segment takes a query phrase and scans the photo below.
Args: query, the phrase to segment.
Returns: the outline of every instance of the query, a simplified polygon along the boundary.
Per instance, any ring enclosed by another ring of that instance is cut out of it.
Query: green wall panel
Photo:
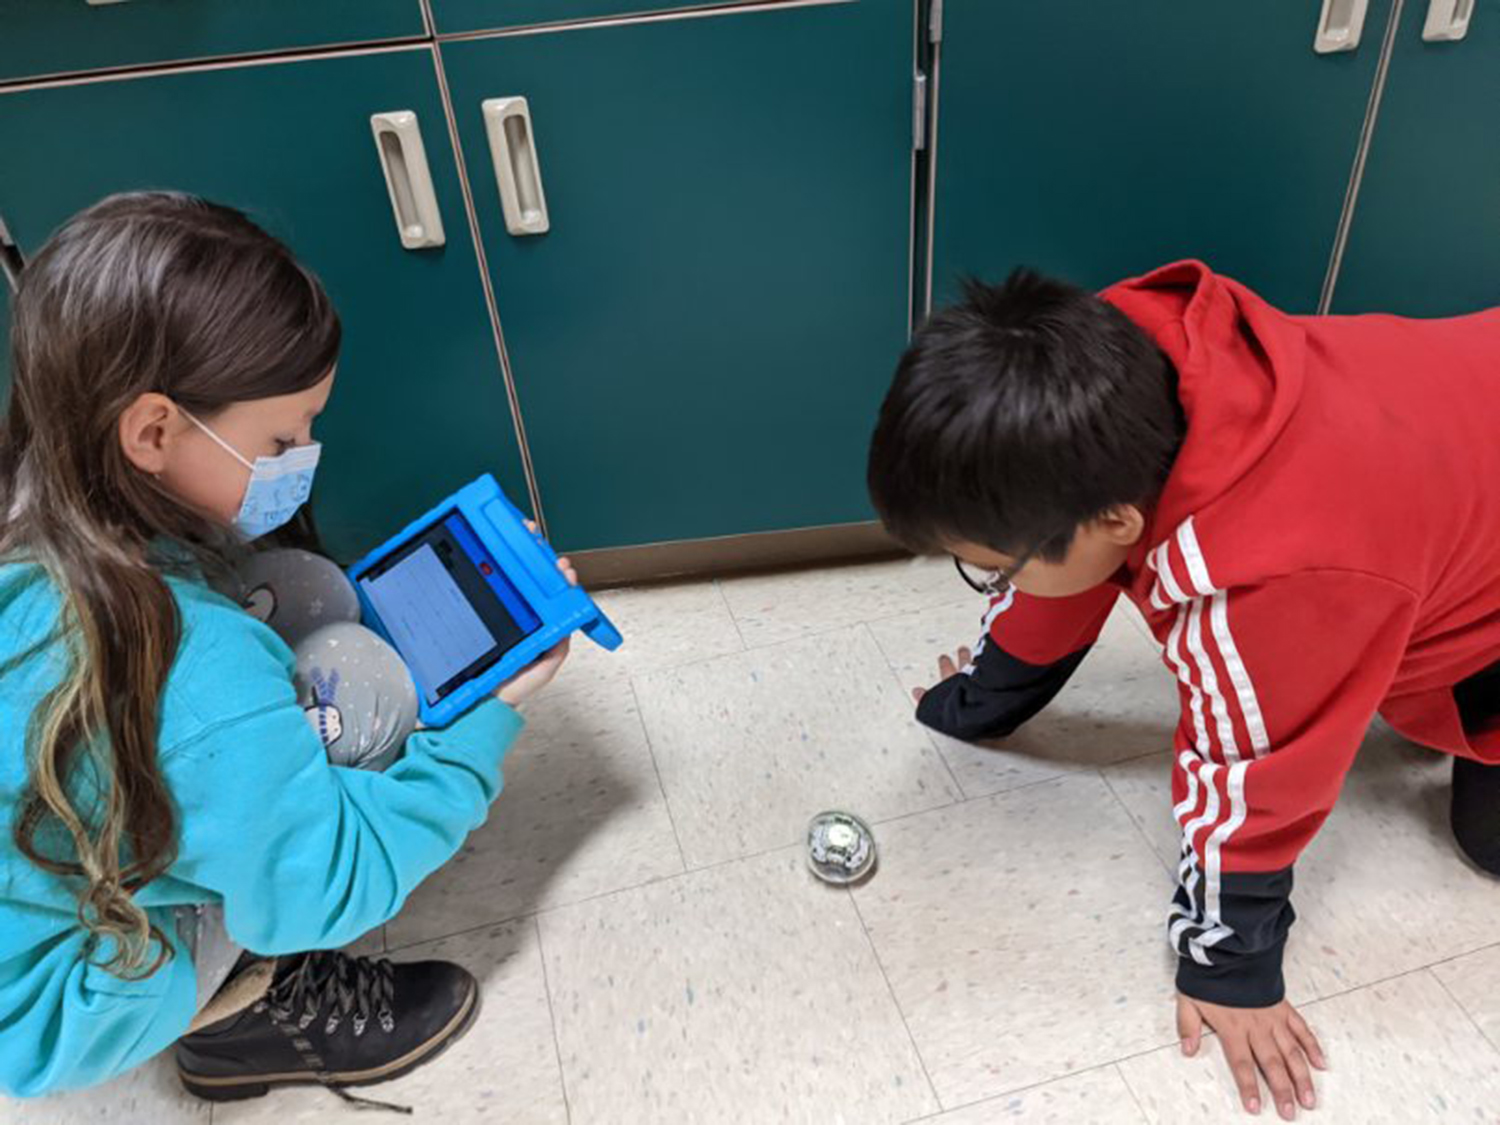
[[[419,0],[138,0],[94,6],[82,0],[0,0],[0,80],[87,70],[425,35]]]
[[[586,0],[433,0],[434,25],[439,34],[447,34],[654,12],[720,6],[725,0]]]
[[[25,155],[0,165],[0,206],[22,251],[33,252],[61,220],[109,192],[143,188],[180,188],[241,207],[289,244],[324,279],[345,322],[345,343],[335,395],[317,431],[326,448],[318,480],[318,511],[334,546],[343,554],[369,546],[481,471],[493,470],[515,501],[527,501],[520,462],[429,47],[396,52],[171,74],[0,95],[0,150]],[[407,251],[400,246],[369,122],[370,113],[404,109],[417,113],[449,242],[441,249]]]
[[[909,0],[861,2],[447,43],[441,46],[544,507],[554,539],[567,548],[606,547],[871,519],[863,478],[868,436],[906,334],[909,282],[913,10]],[[487,97],[527,96],[552,227],[545,236],[515,237],[505,231],[480,105]]]
[[[1362,43],[1356,52],[1319,56],[1312,49],[1318,5],[1294,0],[1216,0],[1070,4],[1015,0],[947,0],[941,63],[934,247],[935,301],[951,301],[964,272],[998,280],[1016,265],[1032,265],[1096,288],[1180,257],[1200,257],[1292,310],[1312,311],[1318,303],[1391,2],[1372,0]]]
[[[1428,5],[1406,3],[1335,294],[1335,312],[1381,311],[1420,316],[1454,315],[1500,304],[1500,0],[1477,0],[1466,39],[1457,42],[1427,43],[1420,38]]]

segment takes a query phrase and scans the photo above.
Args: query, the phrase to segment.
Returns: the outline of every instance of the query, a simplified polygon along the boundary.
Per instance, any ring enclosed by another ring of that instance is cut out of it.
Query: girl
[[[567,653],[562,645],[449,728],[414,732],[386,773],[331,766],[294,693],[291,651],[270,629],[205,585],[205,575],[222,575],[237,543],[287,522],[304,496],[318,452],[310,430],[333,390],[341,326],[321,286],[280,244],[236,211],[180,194],[149,193],[112,196],[65,224],[24,270],[12,327],[13,384],[0,450],[0,796],[10,824],[0,843],[0,1087],[19,1096],[98,1083],[137,1065],[180,1038],[178,1064],[190,1091],[216,1100],[254,1096],[282,1082],[320,1082],[336,1089],[391,1078],[425,1062],[465,1030],[477,1003],[476,981],[456,964],[394,964],[329,952],[392,917],[415,886],[454,853],[500,789],[500,760],[522,724],[511,707],[552,680]],[[252,951],[217,994],[202,972],[239,944]]]

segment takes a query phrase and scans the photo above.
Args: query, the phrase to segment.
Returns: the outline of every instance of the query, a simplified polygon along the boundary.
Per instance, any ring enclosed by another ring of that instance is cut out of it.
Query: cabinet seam
[[[460,186],[480,280],[490,321],[492,336],[510,408],[527,488],[535,518],[544,536],[549,534],[533,461],[519,401],[519,397],[498,311],[498,306],[483,239],[477,216],[477,209],[456,119],[456,112],[441,55],[441,46],[435,42],[431,47],[433,61]]]
[[[1330,311],[1349,238],[1370,147],[1376,126],[1405,0],[1393,0],[1384,34],[1353,164],[1316,311],[1318,315],[1327,315]]]

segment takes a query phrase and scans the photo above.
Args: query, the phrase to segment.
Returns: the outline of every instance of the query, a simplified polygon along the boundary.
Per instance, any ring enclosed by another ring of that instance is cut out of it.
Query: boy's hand
[[[501,701],[513,707],[534,695],[552,681],[560,670],[569,652],[570,640],[566,638],[536,661],[503,684],[496,693]],[[558,566],[572,586],[578,584],[577,574],[568,558],[564,557],[558,560]],[[534,532],[538,531],[536,525],[528,519],[527,526]]]
[[[1309,1110],[1317,1104],[1308,1063],[1320,1070],[1326,1069],[1325,1057],[1316,1037],[1303,1019],[1286,1000],[1268,1008],[1234,1008],[1177,995],[1177,1023],[1183,1054],[1190,1057],[1198,1052],[1204,1023],[1217,1033],[1245,1109],[1252,1114],[1260,1113],[1261,1100],[1258,1075],[1263,1075],[1283,1120],[1295,1120],[1297,1102]]]
[[[968,647],[963,647],[958,650],[956,658],[951,658],[945,653],[940,656],[938,661],[939,683],[955,675],[972,661],[972,652]],[[913,689],[912,694],[915,701],[919,702],[926,693],[926,689],[919,688]]]

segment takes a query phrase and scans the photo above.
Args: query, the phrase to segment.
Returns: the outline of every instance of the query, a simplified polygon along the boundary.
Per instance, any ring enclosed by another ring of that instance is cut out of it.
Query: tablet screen
[[[359,584],[430,705],[437,702],[465,682],[480,674],[541,625],[539,617],[491,558],[465,518],[455,510],[362,574]]]

